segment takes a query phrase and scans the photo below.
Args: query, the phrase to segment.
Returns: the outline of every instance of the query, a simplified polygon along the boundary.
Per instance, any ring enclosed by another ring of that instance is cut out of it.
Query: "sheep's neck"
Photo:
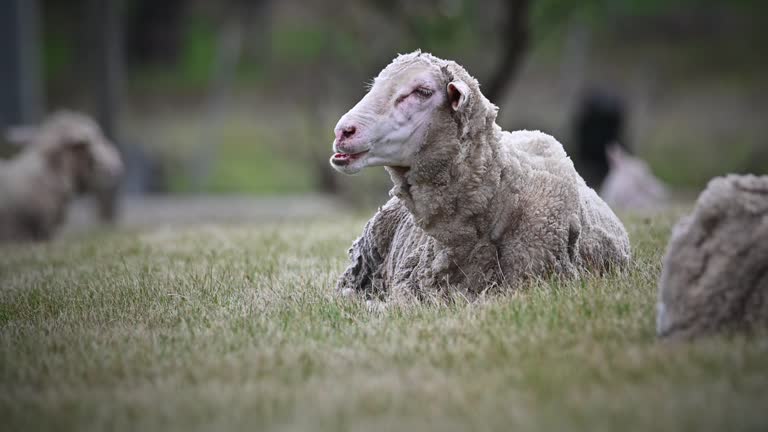
[[[446,247],[471,250],[472,246],[481,240],[480,236],[483,231],[480,226],[485,225],[496,204],[493,199],[499,185],[501,168],[498,163],[498,126],[493,124],[488,129],[468,134],[462,141],[453,134],[440,133],[428,137],[424,148],[429,150],[420,153],[409,170],[388,168],[394,184],[391,194],[400,198],[413,215],[415,224]]]

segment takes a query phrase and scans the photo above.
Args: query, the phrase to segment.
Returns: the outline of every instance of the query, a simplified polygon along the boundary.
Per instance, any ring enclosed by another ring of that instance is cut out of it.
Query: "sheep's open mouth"
[[[357,153],[352,154],[344,153],[335,153],[332,158],[332,164],[340,166],[344,166],[368,153],[368,151],[365,151]]]

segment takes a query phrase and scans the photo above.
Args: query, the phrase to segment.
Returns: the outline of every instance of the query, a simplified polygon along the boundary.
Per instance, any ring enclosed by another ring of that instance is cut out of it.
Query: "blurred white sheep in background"
[[[123,163],[117,149],[103,134],[99,126],[89,116],[69,111],[60,111],[52,115],[38,127],[23,126],[10,129],[6,135],[6,140],[23,146],[22,152],[12,159],[0,162],[0,241],[48,240],[65,220],[69,204],[78,192],[98,194],[105,190],[114,189],[124,170]]]
[[[616,143],[606,149],[609,171],[600,188],[600,195],[612,209],[622,211],[646,212],[656,210],[666,205],[669,200],[669,193],[666,186],[654,176],[646,162],[630,154]]]

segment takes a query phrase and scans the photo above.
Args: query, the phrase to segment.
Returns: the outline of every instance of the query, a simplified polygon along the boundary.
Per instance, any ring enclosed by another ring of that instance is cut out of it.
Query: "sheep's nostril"
[[[354,126],[350,126],[345,128],[342,130],[342,137],[345,138],[349,138],[354,135],[356,131],[356,127]]]

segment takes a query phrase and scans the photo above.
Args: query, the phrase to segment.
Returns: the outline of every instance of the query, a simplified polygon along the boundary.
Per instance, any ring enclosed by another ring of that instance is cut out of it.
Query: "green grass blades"
[[[334,298],[332,285],[346,263],[346,250],[364,222],[358,219],[232,227],[210,226],[105,234],[63,239],[48,245],[6,246],[0,247],[0,416],[4,430],[221,430],[246,428],[260,430],[657,430],[765,430],[768,426],[768,344],[764,338],[710,339],[688,344],[659,344],[654,335],[656,288],[664,245],[677,213],[653,218],[626,218],[634,249],[634,264],[625,272],[567,282],[538,282],[512,293],[445,305],[395,306],[373,314],[360,302]]]

